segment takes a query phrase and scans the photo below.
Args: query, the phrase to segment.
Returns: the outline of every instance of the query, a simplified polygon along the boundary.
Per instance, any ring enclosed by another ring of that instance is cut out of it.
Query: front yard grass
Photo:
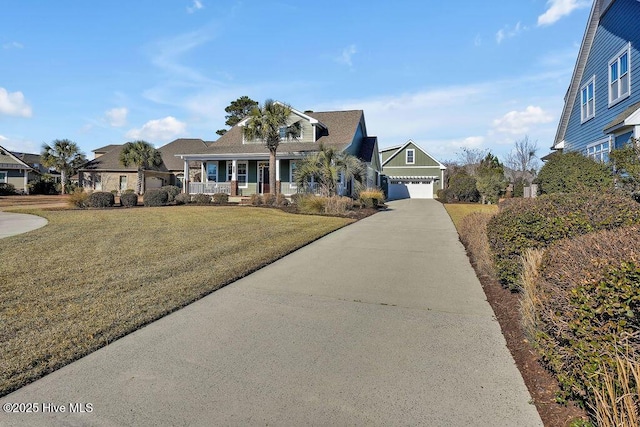
[[[459,230],[460,224],[463,218],[468,215],[475,212],[488,213],[497,213],[498,209],[497,205],[488,205],[465,203],[466,204],[450,203],[445,203],[444,206],[452,220],[457,230]]]
[[[3,239],[0,249],[0,397],[216,290],[221,287],[352,221],[344,218],[287,214],[279,210],[254,208],[180,206],[175,207],[99,210],[33,211],[49,220],[48,226],[26,234]]]

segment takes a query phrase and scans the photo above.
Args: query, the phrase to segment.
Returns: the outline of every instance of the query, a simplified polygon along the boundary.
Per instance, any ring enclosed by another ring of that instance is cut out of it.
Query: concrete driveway
[[[1,414],[1,425],[324,425],[531,426],[542,424],[487,301],[448,215],[438,202],[427,200],[402,200],[390,203],[390,209],[334,233],[225,288],[1,399],[0,403],[39,403],[40,414]],[[50,411],[65,406],[66,413]]]
[[[26,214],[11,213],[0,211],[0,238],[3,238],[24,233],[30,231],[43,227],[49,222],[46,219],[38,216]]]

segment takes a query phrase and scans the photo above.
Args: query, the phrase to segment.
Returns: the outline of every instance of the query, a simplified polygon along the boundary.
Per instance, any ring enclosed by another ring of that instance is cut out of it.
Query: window
[[[610,140],[608,137],[607,139],[601,140],[587,146],[587,156],[593,159],[604,163],[609,160],[610,144]]]
[[[212,182],[217,182],[217,162],[207,162],[207,181]]]
[[[248,176],[247,169],[248,171],[247,162],[237,162],[237,178],[238,186],[241,188],[247,188],[248,186]]]
[[[595,115],[595,75],[581,88],[581,121],[585,122],[594,117]]]
[[[298,188],[296,187],[295,178],[295,174],[297,165],[296,162],[292,161],[290,161],[290,184],[291,188]]]
[[[119,187],[121,192],[126,190],[127,188],[127,176],[125,175],[121,175],[123,176],[119,176]]]
[[[285,140],[287,139],[287,135],[289,128],[288,126],[281,126],[279,129],[280,138],[281,140]],[[302,126],[300,129],[299,135],[296,136],[297,139],[301,139],[302,137]],[[289,136],[293,136],[295,135],[291,135]]]
[[[227,164],[227,182],[231,182],[232,181],[233,171],[233,163],[230,161],[228,161]]]
[[[408,149],[406,152],[406,164],[414,164],[415,162],[415,150],[413,149]]]
[[[4,171],[0,171],[0,183],[7,183],[8,181],[8,172]]]
[[[630,63],[630,42],[626,47],[615,56],[609,63],[609,107],[624,99],[630,95],[630,88],[631,84],[630,79],[630,71],[629,67]]]

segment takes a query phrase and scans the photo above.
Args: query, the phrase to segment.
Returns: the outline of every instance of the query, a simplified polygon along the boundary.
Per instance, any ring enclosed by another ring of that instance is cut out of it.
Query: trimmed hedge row
[[[542,260],[537,286],[540,297],[537,309],[538,326],[535,339],[545,362],[558,378],[566,397],[588,400],[593,388],[600,389],[603,384],[599,372],[603,364],[613,369],[614,356],[619,353],[622,342],[626,338],[628,355],[637,361],[640,354],[640,243],[640,226],[633,226],[612,230],[601,231],[559,242],[546,250]],[[631,383],[637,393],[638,384]],[[625,381],[618,377],[615,381]]]
[[[115,205],[115,196],[111,192],[107,192],[97,191],[99,192],[94,192],[90,194],[86,201],[86,205],[89,207],[98,208],[104,208],[111,207]]]
[[[136,193],[131,192],[129,193],[125,193],[121,194],[120,198],[120,202],[123,207],[132,207],[136,206],[138,201],[138,197]]]
[[[621,195],[605,193],[547,194],[534,199],[510,199],[500,204],[500,211],[488,224],[487,233],[499,279],[504,286],[512,290],[520,289],[518,282],[521,271],[521,256],[527,248],[544,248],[559,240],[605,229],[611,229],[627,225],[640,224],[640,205],[631,199]]]
[[[163,206],[167,204],[169,199],[169,196],[166,190],[161,188],[159,189],[152,189],[148,190],[144,193],[143,200],[144,206]]]

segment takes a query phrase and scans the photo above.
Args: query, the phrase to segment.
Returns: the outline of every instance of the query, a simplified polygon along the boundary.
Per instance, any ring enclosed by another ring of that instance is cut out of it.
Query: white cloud
[[[502,29],[499,30],[496,34],[496,42],[499,44],[504,40],[508,38],[512,38],[520,34],[520,33],[529,29],[527,26],[521,24],[519,21],[514,27],[506,26]]]
[[[538,17],[538,26],[545,26],[553,24],[565,16],[569,15],[575,10],[585,8],[591,5],[591,0],[548,0],[547,3],[548,9],[543,14]]]
[[[10,49],[21,49],[25,46],[23,44],[15,41],[11,42],[5,43],[2,45],[2,48],[7,50]]]
[[[534,106],[529,106],[523,111],[511,111],[507,113],[502,117],[493,121],[493,127],[497,132],[512,135],[525,135],[530,131],[532,126],[552,122],[555,118],[540,107]]]
[[[355,54],[357,53],[357,49],[355,45],[351,44],[343,49],[341,55],[336,58],[335,57],[336,62],[344,64],[350,67],[354,66],[353,65],[352,59]]]
[[[197,0],[193,0],[192,6],[188,7],[187,8],[187,12],[191,14],[203,8],[204,8],[204,6],[201,1]]]
[[[0,114],[4,114],[12,116],[25,117],[32,117],[32,109],[26,102],[22,92],[16,92],[10,93],[4,88],[0,87]]]
[[[171,116],[169,116],[162,119],[151,120],[146,123],[139,129],[132,129],[126,133],[126,137],[133,140],[137,140],[142,139],[151,142],[167,142],[186,133],[186,123],[182,122]]]
[[[115,127],[121,127],[126,125],[127,121],[128,109],[125,107],[121,107],[119,108],[114,108],[105,112],[105,117],[110,126]]]

